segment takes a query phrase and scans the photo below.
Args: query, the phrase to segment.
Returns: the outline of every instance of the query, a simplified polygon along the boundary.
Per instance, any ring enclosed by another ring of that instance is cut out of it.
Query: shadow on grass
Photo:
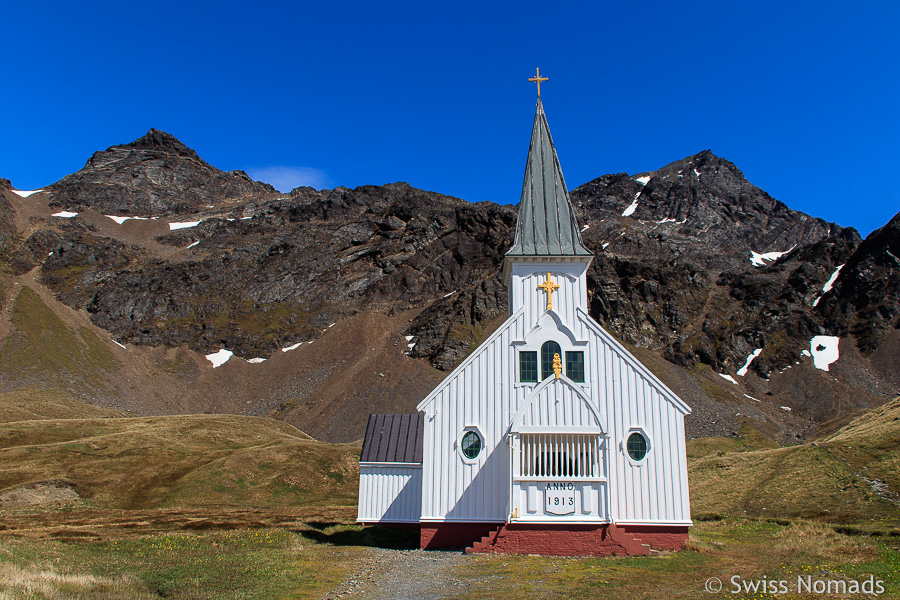
[[[398,529],[379,526],[343,526],[328,534],[319,528],[299,530],[295,531],[305,538],[320,544],[329,544],[337,546],[364,546],[398,550],[417,549],[419,545],[419,531],[415,529]],[[309,525],[323,525],[321,522]]]

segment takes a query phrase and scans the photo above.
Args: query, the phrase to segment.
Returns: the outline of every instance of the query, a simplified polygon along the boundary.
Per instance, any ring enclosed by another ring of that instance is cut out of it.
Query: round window
[[[646,456],[648,448],[646,437],[638,432],[633,432],[627,439],[626,449],[631,459],[635,461],[640,461]]]
[[[463,435],[461,443],[461,449],[464,456],[468,459],[474,459],[479,455],[483,447],[481,438],[476,431],[469,430]]]

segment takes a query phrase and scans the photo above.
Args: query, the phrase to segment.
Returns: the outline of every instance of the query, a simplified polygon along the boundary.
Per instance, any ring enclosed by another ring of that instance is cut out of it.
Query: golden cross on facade
[[[536,82],[537,86],[537,93],[539,99],[540,97],[540,85],[542,81],[546,81],[549,79],[545,77],[541,78],[539,71],[539,68],[536,68],[536,76],[533,78],[529,78],[529,81]]]
[[[552,292],[558,290],[560,286],[554,282],[551,278],[550,272],[547,272],[547,276],[545,281],[538,285],[538,287],[544,290],[547,294],[547,310],[552,310]]]

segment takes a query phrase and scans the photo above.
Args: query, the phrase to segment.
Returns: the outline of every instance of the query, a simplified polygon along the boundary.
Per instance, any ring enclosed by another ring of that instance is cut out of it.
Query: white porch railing
[[[608,522],[608,492],[606,446],[603,434],[549,432],[545,433],[524,433],[513,436],[511,447],[512,476],[511,495],[511,520],[518,521],[563,522]]]

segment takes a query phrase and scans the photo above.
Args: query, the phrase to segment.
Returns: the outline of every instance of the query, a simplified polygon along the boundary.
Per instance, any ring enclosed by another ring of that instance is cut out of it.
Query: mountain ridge
[[[442,372],[453,368],[506,317],[507,292],[500,278],[500,265],[514,233],[516,208],[484,202],[475,204],[401,183],[317,190],[305,186],[283,195],[236,172],[224,173],[204,163],[175,137],[153,129],[137,141],[95,153],[84,168],[25,200],[11,196],[13,211],[35,215],[6,256],[13,277],[32,271],[64,303],[82,312],[120,343],[188,349],[205,355],[225,348],[242,358],[273,357],[297,342],[325,342],[330,325],[364,314],[409,314],[405,343],[395,340],[397,381],[423,373],[423,363]],[[861,247],[893,248],[893,227],[867,247],[855,230],[796,212],[750,183],[734,164],[705,151],[644,173],[603,175],[571,191],[585,243],[595,255],[588,277],[590,314],[623,343],[669,362],[657,364],[697,409],[692,434],[734,431],[739,420],[722,402],[731,402],[760,422],[773,422],[787,435],[808,435],[807,418],[818,423],[886,399],[900,384],[883,366],[896,358],[897,270],[883,261],[865,293],[853,295],[855,278],[871,270],[869,259],[850,260]],[[316,431],[333,439],[353,439],[354,429],[333,424],[342,408],[305,409],[317,394],[313,387],[301,386],[277,403],[278,389],[267,395],[266,410],[281,419],[322,419]],[[814,367],[808,353],[812,337],[841,335],[841,357],[828,374]],[[358,399],[371,410],[386,401],[373,394]],[[158,221],[111,221],[107,215],[120,217],[156,216]],[[845,265],[828,293],[822,289],[839,265]],[[80,213],[70,220],[50,217],[58,209]],[[869,313],[884,315],[875,329],[866,325]],[[382,381],[378,372],[365,372],[359,381]],[[13,222],[0,203],[0,224]],[[718,377],[718,373],[737,377],[738,385]],[[375,387],[383,394],[395,383]],[[747,362],[746,376],[735,374]]]
[[[170,134],[152,128],[142,137],[130,143],[112,146],[103,151],[94,152],[82,169],[51,185],[48,189],[53,199],[51,207],[67,207],[71,209],[92,208],[103,214],[145,217],[195,213],[204,208],[252,197],[272,197],[279,194],[271,185],[253,181],[244,171],[221,171],[202,160],[195,152]]]

